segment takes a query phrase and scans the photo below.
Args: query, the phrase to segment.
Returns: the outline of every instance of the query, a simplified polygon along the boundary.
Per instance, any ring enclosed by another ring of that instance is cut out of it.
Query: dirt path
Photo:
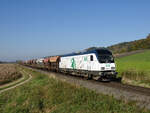
[[[23,72],[29,75],[29,78],[26,80],[13,86],[11,86],[8,88],[4,89],[0,91],[0,94],[11,89],[15,88],[24,84],[31,80],[32,78],[31,74],[28,73],[24,71]]]
[[[23,80],[24,79],[26,78],[23,76],[22,77],[16,80],[9,83],[3,84],[5,85],[0,85],[0,89],[3,88],[8,87]]]

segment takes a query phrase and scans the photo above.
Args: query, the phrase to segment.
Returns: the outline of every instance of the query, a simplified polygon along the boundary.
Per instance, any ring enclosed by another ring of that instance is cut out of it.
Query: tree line
[[[144,39],[142,39],[129,42],[125,42],[114,45],[108,47],[108,49],[110,49],[114,54],[119,53],[129,52],[137,50],[150,49],[150,34]]]

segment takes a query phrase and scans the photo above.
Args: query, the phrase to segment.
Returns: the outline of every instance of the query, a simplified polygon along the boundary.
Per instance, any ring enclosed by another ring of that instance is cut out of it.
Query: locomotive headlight
[[[115,70],[115,67],[111,67],[111,70]]]
[[[102,72],[99,72],[99,75],[102,75]]]
[[[101,67],[101,70],[105,70],[105,67]]]

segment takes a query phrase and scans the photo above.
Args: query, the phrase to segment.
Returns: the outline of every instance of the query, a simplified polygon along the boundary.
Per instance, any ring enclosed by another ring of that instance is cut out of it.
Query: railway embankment
[[[60,73],[48,72],[40,70],[35,70],[48,75],[50,76],[48,77],[52,77],[59,80],[64,81],[68,83],[73,84],[79,87],[81,86],[87,88],[96,92],[99,93],[107,95],[112,96],[117,99],[120,100],[122,100],[126,102],[135,102],[139,107],[144,108],[150,109],[150,89],[148,88],[141,87],[135,86],[124,84],[119,83],[115,82],[98,82],[98,81],[82,79],[81,77],[70,76],[61,74]]]

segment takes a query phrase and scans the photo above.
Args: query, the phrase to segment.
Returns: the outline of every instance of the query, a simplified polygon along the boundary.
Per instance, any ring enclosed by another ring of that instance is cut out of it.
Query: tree
[[[148,34],[147,38],[150,38],[150,32],[149,35]]]

